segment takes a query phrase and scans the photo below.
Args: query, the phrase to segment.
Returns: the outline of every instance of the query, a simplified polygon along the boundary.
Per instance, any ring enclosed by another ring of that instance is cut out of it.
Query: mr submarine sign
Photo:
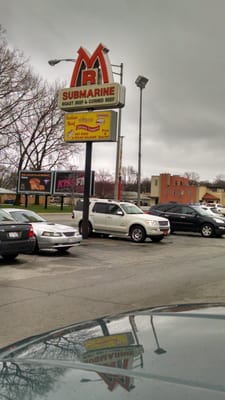
[[[125,102],[125,87],[119,84],[114,82],[112,68],[108,56],[108,49],[100,43],[99,45],[91,56],[88,51],[81,47],[78,51],[78,57],[75,64],[69,88],[62,89],[59,93],[59,107],[65,111],[76,111],[94,109],[101,109],[120,108],[124,106]]]

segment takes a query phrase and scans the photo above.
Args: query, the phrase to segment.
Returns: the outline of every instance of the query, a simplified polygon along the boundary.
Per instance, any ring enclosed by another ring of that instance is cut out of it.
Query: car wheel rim
[[[142,232],[141,230],[137,228],[138,229],[133,230],[132,237],[134,241],[138,241],[142,240],[143,237]]]
[[[203,227],[202,230],[203,235],[208,237],[212,235],[212,228],[211,227],[206,225],[206,226]]]

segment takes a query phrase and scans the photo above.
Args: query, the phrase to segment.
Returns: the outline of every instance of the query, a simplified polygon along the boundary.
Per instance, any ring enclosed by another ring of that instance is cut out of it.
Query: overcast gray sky
[[[50,82],[57,80],[64,81],[69,85],[73,67],[72,63],[61,63],[54,67],[48,66],[48,60],[54,58],[76,58],[78,49],[82,46],[92,53],[101,42],[110,50],[109,57],[112,64],[124,64],[124,84],[126,88],[126,105],[122,112],[123,158],[123,166],[132,166],[137,170],[138,157],[139,111],[139,90],[134,83],[137,75],[143,75],[150,79],[143,93],[142,146],[142,178],[165,172],[182,175],[187,171],[193,171],[199,174],[201,179],[212,181],[219,175],[225,175],[225,0],[62,0],[0,0],[1,25],[7,30],[7,39],[10,45],[23,51],[29,59],[34,71]],[[92,170],[103,169],[115,173],[116,143],[95,143],[93,147]],[[76,159],[79,169],[84,168],[83,156]]]

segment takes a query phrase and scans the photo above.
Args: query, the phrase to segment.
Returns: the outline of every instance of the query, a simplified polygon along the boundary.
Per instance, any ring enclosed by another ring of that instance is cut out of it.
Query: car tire
[[[204,223],[201,227],[201,235],[204,237],[209,237],[207,238],[213,237],[215,233],[214,234],[214,229],[213,225],[212,225],[209,223]]]
[[[162,237],[150,237],[151,241],[156,243],[161,241],[162,239],[163,241],[164,236],[160,236]]]
[[[146,234],[145,230],[142,226],[138,225],[134,225],[130,230],[130,236],[132,241],[138,243],[144,242],[146,238]]]
[[[93,229],[91,224],[92,223],[88,222],[88,236],[89,238],[92,234]],[[80,221],[79,226],[79,232],[82,236],[82,222],[84,221]]]
[[[33,252],[33,254],[38,254],[40,249],[39,248],[37,237],[35,237],[35,246]]]
[[[8,261],[12,261],[18,256],[18,252],[17,254],[1,254],[4,259],[4,260]]]

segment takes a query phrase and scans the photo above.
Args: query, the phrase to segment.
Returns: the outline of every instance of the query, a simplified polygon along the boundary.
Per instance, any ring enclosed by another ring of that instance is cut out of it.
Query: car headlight
[[[148,220],[150,221],[146,221],[146,224],[152,227],[159,227],[159,225],[158,221],[154,220]]]
[[[59,237],[64,236],[59,232],[44,231],[42,232],[42,236],[49,237]]]
[[[224,224],[225,222],[223,219],[217,218],[213,218],[215,222]]]

